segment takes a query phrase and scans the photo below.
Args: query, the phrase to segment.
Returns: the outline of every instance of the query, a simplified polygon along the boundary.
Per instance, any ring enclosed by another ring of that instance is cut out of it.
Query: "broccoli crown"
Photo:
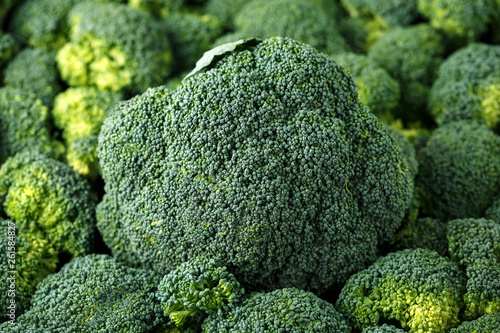
[[[361,333],[404,333],[405,331],[401,329],[391,325],[384,324],[381,326],[376,326],[364,328]]]
[[[164,18],[168,16],[173,12],[179,10],[182,4],[183,0],[129,0],[128,5],[135,8],[143,10],[154,16],[158,18]]]
[[[490,205],[500,185],[500,138],[491,131],[484,125],[460,121],[442,126],[433,131],[425,146],[419,150],[419,174],[416,180],[416,185],[422,189],[422,211],[428,215],[445,221],[451,219],[462,218],[481,217]]]
[[[467,290],[464,296],[465,309],[464,316],[467,319],[474,319],[489,313],[500,312],[500,262],[492,263],[483,262],[467,267]]]
[[[294,288],[285,288],[266,293],[252,293],[238,306],[233,307],[225,311],[214,312],[205,320],[202,326],[202,331],[207,333],[224,332],[290,332],[294,333],[305,332],[317,333],[334,332],[351,332],[351,328],[340,313],[329,303],[319,298],[312,293]]]
[[[93,240],[95,224],[94,212],[97,199],[88,182],[82,178],[67,165],[34,151],[24,151],[9,158],[0,168],[0,201],[3,205],[5,213],[21,228],[35,232],[40,232],[54,247],[59,252],[64,252],[75,256],[89,253],[93,247]]]
[[[7,158],[25,149],[37,150],[54,156],[58,156],[58,152],[62,147],[52,138],[50,121],[49,120],[49,109],[30,91],[6,87],[0,88],[0,141],[2,144],[0,148],[0,163],[4,162]]]
[[[98,152],[106,193],[100,207],[98,227],[113,252],[135,265],[150,265],[163,274],[191,258],[205,256],[226,264],[242,284],[268,290],[291,286],[323,290],[347,277],[374,258],[377,244],[392,235],[399,225],[412,194],[412,178],[402,153],[377,119],[359,102],[355,84],[342,68],[312,47],[290,39],[276,37],[231,52],[214,62],[211,69],[191,76],[173,92],[156,88],[119,105],[105,121],[99,139]]]
[[[447,229],[447,223],[431,218],[420,218],[415,220],[411,220],[406,223],[401,230],[399,230],[393,238],[392,241],[395,245],[395,249],[410,249],[423,248],[436,251],[438,253],[442,256],[448,256],[448,242],[446,237]]]
[[[477,219],[471,218],[451,220],[448,224],[447,236],[449,244],[449,251],[452,259],[463,265],[468,266],[486,261],[492,263],[500,263],[500,224],[496,221],[479,218]]]
[[[398,252],[394,252],[380,258],[370,267],[351,276],[342,290],[337,303],[337,307],[351,322],[355,328],[361,329],[376,325],[382,318],[399,320],[403,328],[411,332],[445,332],[452,327],[457,326],[460,322],[458,317],[462,304],[462,296],[465,288],[465,277],[457,264],[433,251],[425,249],[407,249]]]
[[[84,1],[73,8],[68,15],[71,27],[70,36],[70,42],[64,45],[57,55],[57,61],[62,78],[72,86],[96,86],[100,89],[119,90],[134,93],[142,92],[148,88],[162,83],[164,79],[169,73],[172,60],[172,56],[169,43],[165,36],[165,29],[147,13],[123,4],[111,2],[107,3],[99,3]]]
[[[390,118],[390,111],[398,107],[400,98],[400,86],[398,82],[390,76],[384,68],[380,66],[365,55],[350,53],[343,53],[334,56],[334,60],[340,65],[349,71],[357,86],[359,93],[359,98],[379,119]]]
[[[417,0],[411,0],[407,1],[403,0],[389,0],[385,1],[371,0],[341,0],[342,3],[351,16],[356,17],[362,17],[379,22],[382,27],[395,26],[405,26],[409,25],[418,17]]]
[[[35,291],[36,286],[49,274],[55,272],[58,262],[57,252],[53,247],[43,236],[40,232],[32,232],[28,230],[21,229],[12,221],[0,218],[0,229],[1,233],[0,242],[0,253],[5,262],[1,267],[0,274],[1,278],[0,283],[0,290],[2,290],[0,297],[0,302],[5,310],[11,303],[12,298],[9,291],[15,292],[15,315],[18,316],[29,308],[29,302]],[[0,323],[10,319],[5,311],[0,316]]]
[[[389,31],[377,40],[370,49],[368,53],[369,58],[382,67],[401,84],[402,104],[400,117],[404,120],[409,121],[421,120],[426,109],[428,93],[442,61],[444,50],[440,35],[429,24],[419,24],[409,27],[397,27]]]
[[[91,254],[87,256],[76,258],[64,266],[58,273],[49,275],[39,284],[31,302],[31,308],[16,320],[21,324],[28,325],[47,332],[147,332],[162,322],[161,307],[155,297],[155,290],[159,279],[153,272],[131,268],[117,262],[112,258],[106,255]]]
[[[1,73],[5,65],[19,52],[20,48],[20,43],[16,40],[12,34],[4,32],[0,30],[0,73]],[[0,84],[2,83],[0,80]]]
[[[460,326],[457,327],[450,330],[449,333],[468,333],[472,332],[483,333],[495,333],[498,331],[498,327],[500,327],[500,312],[496,312],[498,313],[493,313],[483,316],[478,319],[471,321],[466,321],[462,322]]]
[[[497,129],[500,122],[500,107],[497,100],[500,95],[500,52],[500,46],[490,45],[479,43],[474,43],[466,47],[460,49],[449,56],[440,67],[429,97],[429,106],[436,121],[443,124],[459,120],[473,120],[486,123],[488,127]]]
[[[41,100],[43,104],[50,108],[56,95],[62,90],[59,80],[59,75],[55,59],[56,55],[55,51],[50,51],[39,49],[26,48],[22,51],[13,59],[9,63],[5,70],[4,77],[4,84],[10,87],[32,91]]]
[[[161,281],[158,287],[157,297],[160,301],[164,309],[164,314],[169,317],[174,324],[179,327],[192,325],[197,323],[200,324],[208,314],[227,309],[237,302],[244,292],[239,283],[232,274],[227,271],[226,267],[222,267],[212,260],[201,257],[192,259],[184,263],[165,276]]]
[[[248,0],[208,0],[204,7],[204,11],[208,14],[218,18],[221,23],[225,28],[230,29],[235,29],[234,22],[235,18],[239,12],[248,2]]]

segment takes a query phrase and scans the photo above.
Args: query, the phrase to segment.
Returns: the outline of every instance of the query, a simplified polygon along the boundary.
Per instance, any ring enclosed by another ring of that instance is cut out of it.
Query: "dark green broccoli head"
[[[446,59],[439,68],[438,75],[433,85],[429,98],[429,105],[434,118],[439,123],[447,123],[459,120],[472,120],[486,123],[489,128],[498,129],[500,122],[500,106],[498,100],[500,96],[500,46],[480,43],[474,43],[455,52]]]
[[[469,218],[452,220],[448,224],[447,236],[449,244],[449,251],[452,259],[463,265],[468,266],[486,261],[492,263],[500,263],[500,225],[498,221],[488,220],[481,218],[477,219]]]
[[[112,258],[106,255],[93,254],[84,257],[76,258],[64,266],[58,273],[50,275],[39,284],[31,302],[31,308],[16,320],[21,324],[34,327],[45,332],[124,332],[131,333],[148,332],[163,321],[160,304],[155,298],[155,292],[159,279],[153,272],[131,268],[117,262]]]
[[[465,321],[459,326],[450,330],[449,333],[469,333],[473,332],[482,333],[494,333],[498,332],[498,328],[500,327],[500,312],[496,312],[498,313],[493,313],[483,316],[478,319],[471,321]]]
[[[410,249],[423,248],[436,251],[438,253],[442,256],[448,256],[448,242],[446,237],[447,229],[447,223],[431,218],[420,218],[415,220],[410,220],[404,225],[402,229],[398,231],[392,240],[395,249]]]
[[[91,190],[89,183],[81,177],[67,165],[37,152],[25,151],[9,158],[0,168],[0,201],[3,205],[4,211],[20,228],[34,232],[40,232],[58,252],[64,252],[74,256],[82,255],[91,252],[93,245],[95,222],[94,212],[97,199],[95,195]]]
[[[495,263],[481,262],[483,263],[477,263],[467,267],[467,290],[464,296],[465,309],[464,316],[467,320],[475,319],[489,313],[500,312],[500,261]]]
[[[460,323],[459,315],[462,305],[462,297],[466,283],[464,275],[457,264],[433,251],[425,249],[408,249],[391,253],[379,259],[370,267],[351,276],[342,290],[338,300],[336,306],[350,321],[355,328],[361,329],[377,325],[382,318],[398,320],[403,328],[411,332],[444,332]]]
[[[442,61],[444,50],[440,36],[429,24],[420,24],[408,27],[400,27],[390,30],[376,41],[368,52],[369,58],[387,70],[388,73],[401,84],[402,103],[399,117],[406,121],[416,121],[425,119],[428,93]]]
[[[419,174],[416,180],[416,185],[422,189],[422,208],[424,213],[445,221],[458,218],[481,217],[492,202],[500,187],[500,137],[497,136],[484,125],[463,121],[459,121],[442,126],[433,131],[425,146],[419,150]]]
[[[390,122],[391,118],[391,112],[399,106],[400,98],[400,84],[388,74],[387,71],[365,55],[350,53],[343,53],[334,56],[334,60],[347,70],[353,78],[358,88],[359,94],[359,99],[380,119],[385,122]]]
[[[35,291],[36,286],[48,275],[55,272],[58,262],[58,253],[50,243],[44,237],[42,233],[38,232],[34,232],[22,228],[13,221],[0,218],[0,246],[2,259],[5,261],[0,270],[0,289],[2,292],[0,296],[0,303],[4,309],[8,309],[11,304],[11,299],[15,299],[15,306],[14,313],[15,317],[20,315],[29,308],[30,300]],[[11,311],[7,310],[0,315],[0,322],[13,319],[7,315]]]
[[[164,314],[178,327],[186,327],[200,325],[207,315],[219,311],[227,310],[235,304],[240,298],[244,292],[239,283],[232,274],[227,271],[226,267],[221,266],[212,260],[201,257],[192,259],[172,271],[163,278],[158,287],[157,297],[160,301],[164,310]]]
[[[8,63],[19,51],[21,47],[19,42],[12,34],[4,32],[0,30],[0,73],[2,73],[4,68]],[[0,80],[0,85],[2,82]]]
[[[497,197],[486,211],[484,215],[484,218],[497,221],[500,221],[500,197]]]
[[[251,46],[241,46],[213,63],[208,71],[188,77],[173,93],[159,87],[119,105],[104,123],[99,140],[98,150],[106,194],[100,206],[98,227],[114,254],[135,265],[149,265],[163,274],[193,257],[208,256],[227,265],[243,285],[270,290],[288,286],[324,290],[336,282],[345,281],[350,274],[362,268],[375,257],[377,243],[391,237],[399,225],[412,194],[412,177],[402,153],[377,119],[359,101],[355,84],[345,71],[328,57],[309,46],[289,39],[276,37]]]
[[[391,325],[384,324],[381,326],[376,326],[370,327],[363,329],[361,333],[404,333],[405,331],[401,329]]]
[[[39,49],[26,48],[22,51],[13,59],[9,63],[5,70],[4,77],[4,84],[9,87],[31,91],[41,100],[43,104],[51,108],[55,97],[62,89],[60,82],[59,75],[55,59],[56,55],[56,51],[50,51]]]
[[[168,16],[173,12],[179,10],[182,4],[183,0],[129,0],[128,5],[135,8],[143,10],[154,16],[158,18],[164,18]]]
[[[351,332],[351,328],[340,313],[329,303],[317,297],[313,293],[293,288],[285,288],[266,293],[252,293],[239,305],[231,308],[226,311],[221,311],[211,314],[203,323],[202,330],[207,333],[240,332],[284,332],[297,333],[301,332],[322,333],[330,333]]]
[[[70,41],[58,52],[57,61],[62,78],[71,86],[95,86],[103,90],[123,91],[135,93],[143,92],[149,87],[161,84],[170,71],[172,56],[168,40],[165,36],[165,29],[147,13],[123,4],[111,2],[107,3],[98,3],[85,1],[75,6],[68,15],[71,27],[70,36]]]

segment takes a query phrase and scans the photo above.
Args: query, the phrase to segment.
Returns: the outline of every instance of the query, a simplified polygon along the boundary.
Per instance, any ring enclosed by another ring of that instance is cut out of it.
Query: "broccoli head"
[[[406,332],[404,330],[391,325],[383,324],[382,326],[378,326],[368,327],[364,329],[363,329],[361,333],[402,333]]]
[[[239,12],[248,2],[248,0],[208,0],[204,7],[204,12],[210,15],[218,18],[221,23],[226,29],[231,30],[235,29],[234,22],[235,18]]]
[[[128,5],[135,8],[143,10],[154,16],[158,18],[164,18],[168,16],[173,12],[179,10],[182,4],[183,0],[129,0]]]
[[[0,30],[0,73],[2,73],[4,68],[13,57],[19,52],[20,48],[20,44],[17,40],[12,34],[3,32],[4,31]],[[2,81],[0,81],[0,84],[2,84]]]
[[[232,307],[225,311],[214,312],[205,320],[202,326],[202,331],[206,333],[241,332],[286,332],[297,333],[301,332],[322,333],[328,332],[330,333],[351,332],[351,328],[341,314],[329,303],[310,292],[292,288],[285,288],[266,293],[253,293],[246,297],[239,305]]]
[[[494,263],[482,262],[468,266],[466,271],[468,280],[466,286],[467,290],[464,296],[465,309],[464,313],[464,317],[469,320],[474,319],[489,313],[500,312],[500,262]]]
[[[483,316],[478,319],[471,321],[466,321],[462,322],[460,326],[457,327],[450,330],[449,333],[469,333],[473,332],[482,333],[496,333],[500,325],[500,312],[498,313],[493,313]]]
[[[338,300],[336,306],[348,318],[355,328],[361,329],[377,325],[382,318],[398,320],[403,328],[411,332],[445,332],[452,327],[457,326],[460,322],[459,318],[466,281],[463,273],[457,264],[433,251],[425,249],[407,249],[398,252],[394,252],[380,258],[370,267],[351,276],[342,290]]]
[[[436,251],[438,253],[443,256],[448,256],[448,242],[446,237],[447,229],[447,223],[431,218],[420,218],[415,220],[410,220],[404,224],[403,228],[396,233],[392,240],[394,248],[399,249],[408,249],[423,248]]]
[[[291,286],[324,290],[334,283],[342,281],[375,258],[377,244],[390,237],[399,226],[412,194],[412,177],[405,159],[393,138],[388,135],[383,126],[359,100],[355,84],[345,71],[328,57],[308,45],[286,38],[278,37],[242,45],[213,61],[209,70],[189,76],[174,92],[158,87],[118,105],[105,121],[99,139],[98,152],[106,193],[98,209],[98,227],[112,252],[131,265],[148,266],[164,274],[191,258],[206,256],[225,264],[243,285],[270,290]]]

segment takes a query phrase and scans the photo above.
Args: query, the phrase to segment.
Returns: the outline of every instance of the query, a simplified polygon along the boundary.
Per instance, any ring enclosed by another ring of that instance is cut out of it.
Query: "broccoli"
[[[442,60],[444,50],[440,35],[429,25],[423,23],[409,27],[400,27],[390,30],[376,41],[370,49],[368,53],[369,58],[382,67],[394,78],[398,81],[401,87],[401,108],[397,116],[406,122],[426,121],[427,100],[430,89]]]
[[[192,259],[172,271],[162,279],[158,287],[157,297],[160,301],[164,310],[164,314],[178,327],[195,327],[195,325],[200,325],[207,315],[222,310],[228,310],[234,303],[238,302],[244,292],[239,283],[232,274],[227,271],[226,267],[222,267],[212,260],[201,257]]]
[[[450,330],[449,333],[494,333],[498,332],[498,328],[500,327],[500,313],[492,313],[487,315],[483,316],[478,319],[471,321],[465,321],[459,326]]]
[[[500,197],[497,197],[493,202],[491,206],[487,209],[484,215],[484,218],[487,219],[498,221],[500,221]]]
[[[204,12],[212,16],[217,17],[223,26],[228,30],[235,30],[234,20],[237,15],[242,8],[248,3],[248,0],[208,0],[204,7]]]
[[[147,13],[120,3],[97,3],[86,1],[75,6],[68,15],[71,28],[70,33],[70,41],[59,50],[57,57],[57,63],[63,79],[71,86],[96,86],[102,90],[122,91],[128,93],[140,93],[148,88],[162,83],[164,79],[170,72],[172,57],[171,49],[165,34],[165,29]]]
[[[497,136],[484,125],[462,121],[446,124],[433,131],[425,146],[419,150],[419,174],[416,179],[416,186],[421,189],[422,211],[429,216],[445,221],[452,219],[462,218],[481,217],[492,202],[500,187],[500,137]]]
[[[0,30],[0,74],[3,72],[4,68],[15,55],[19,52],[20,48],[20,44],[17,40],[12,34],[6,33]],[[2,82],[0,80],[0,85]]]
[[[351,332],[351,328],[340,313],[329,303],[317,297],[313,293],[293,288],[285,288],[266,293],[253,293],[246,297],[240,304],[225,311],[214,312],[205,320],[202,326],[202,331],[206,333],[239,332],[286,332],[297,333],[301,332],[322,333],[329,332],[333,333],[344,332]]]
[[[423,248],[435,251],[442,256],[448,256],[448,244],[446,236],[447,232],[447,223],[445,223],[436,219],[428,218],[419,218],[415,220],[411,220],[404,224],[403,228],[396,233],[391,242],[394,249],[408,249]]]
[[[401,329],[391,325],[384,324],[381,326],[376,326],[370,327],[363,329],[361,333],[404,333],[405,331]]]
[[[414,178],[418,172],[418,163],[415,149],[402,133],[397,130],[393,127],[387,124],[384,124],[384,127],[390,136],[394,138],[396,142],[401,149],[405,158],[406,158],[408,165],[410,171]]]
[[[59,253],[63,252],[75,256],[81,255],[91,252],[93,245],[95,222],[94,212],[97,199],[88,182],[82,178],[67,165],[37,152],[26,150],[11,157],[0,167],[0,201],[3,205],[5,214],[18,225],[19,229],[28,230],[32,232],[40,232]]]
[[[161,313],[161,306],[155,298],[155,290],[160,278],[152,272],[131,268],[117,262],[112,258],[106,255],[91,254],[87,256],[76,258],[64,266],[58,273],[49,275],[39,284],[31,302],[31,308],[17,319],[18,323],[30,328],[30,332],[36,331],[49,332],[125,332],[129,333],[148,332],[156,326],[161,324],[165,320]]]
[[[154,16],[158,18],[164,18],[169,16],[170,14],[179,10],[182,4],[182,0],[129,0],[128,2],[129,6],[139,9],[143,10]]]
[[[290,286],[323,291],[335,283],[340,283],[375,259],[377,244],[390,238],[399,226],[412,194],[413,182],[406,160],[383,126],[359,100],[355,84],[345,71],[328,57],[308,45],[286,38],[275,37],[263,41],[240,45],[233,51],[216,58],[205,72],[201,71],[184,79],[183,84],[172,92],[160,86],[118,105],[105,121],[99,137],[98,152],[106,193],[98,208],[98,227],[112,253],[130,265],[152,268],[164,274],[193,257],[207,256],[232,268],[232,272],[243,286],[258,289],[271,290]]]
[[[94,87],[75,87],[68,89],[56,97],[52,112],[54,120],[56,126],[63,130],[62,135],[68,147],[67,154],[68,163],[80,174],[91,179],[95,179],[99,173],[96,148],[97,146],[97,138],[100,132],[100,128],[110,109],[121,100],[122,95],[116,92],[100,90]]]
[[[51,108],[55,97],[62,89],[59,80],[59,75],[55,59],[56,55],[56,51],[50,51],[39,49],[26,48],[10,61],[5,70],[4,77],[4,84],[10,87],[32,91],[47,107]]]
[[[370,267],[351,276],[342,290],[338,300],[336,306],[350,321],[355,328],[361,329],[377,325],[382,318],[398,320],[403,328],[411,332],[445,332],[452,327],[457,326],[460,322],[459,318],[465,286],[465,277],[457,264],[433,251],[425,249],[407,249],[398,252],[394,252],[380,258]]]
[[[500,96],[500,46],[490,45],[479,43],[474,43],[453,53],[444,61],[440,67],[429,97],[429,106],[433,116],[440,125],[455,121],[464,120],[484,122],[490,128],[499,130],[500,121],[500,106],[498,100]]]
[[[358,88],[359,94],[359,99],[366,105],[367,105],[374,114],[385,123],[390,123],[392,120],[392,111],[399,106],[400,96],[400,84],[388,74],[387,71],[365,55],[350,53],[343,53],[334,56],[334,60],[340,65],[349,71],[349,73],[353,78]]]
[[[15,299],[13,315],[18,316],[28,309],[30,300],[35,291],[36,286],[48,275],[55,272],[58,262],[58,253],[54,248],[44,237],[42,233],[38,232],[34,232],[21,228],[12,221],[4,219],[0,217],[0,228],[1,232],[0,243],[0,253],[5,261],[0,272],[0,289],[2,292],[0,296],[0,303],[3,309],[7,309],[11,304],[11,299]],[[0,316],[0,322],[2,322],[14,319],[4,310]]]
[[[464,296],[465,309],[464,316],[467,320],[475,319],[486,314],[496,312],[500,312],[500,261],[496,263],[483,262],[468,266],[466,272],[468,277],[466,288],[467,290]]]

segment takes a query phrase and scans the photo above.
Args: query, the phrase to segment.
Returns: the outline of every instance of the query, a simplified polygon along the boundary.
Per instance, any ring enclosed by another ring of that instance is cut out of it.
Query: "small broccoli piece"
[[[448,229],[447,236],[449,244],[449,251],[452,259],[466,266],[470,266],[476,263],[480,263],[484,261],[492,263],[500,263],[500,224],[495,221],[482,218],[476,219],[470,218],[452,220],[448,224]]]
[[[63,79],[71,86],[96,86],[102,90],[122,91],[134,94],[144,91],[148,88],[162,83],[165,77],[169,74],[172,60],[172,53],[163,27],[148,14],[142,11],[123,4],[111,2],[107,3],[97,3],[85,1],[75,6],[68,15],[71,28],[70,35],[70,41],[59,50],[57,57],[58,66]]]
[[[448,242],[446,237],[447,229],[447,223],[445,223],[436,219],[428,218],[420,218],[404,224],[403,228],[396,233],[392,240],[393,247],[397,250],[422,248],[436,251],[436,252],[442,256],[448,256]]]
[[[464,316],[467,320],[472,320],[489,313],[500,312],[500,260],[495,263],[491,263],[485,262],[477,263],[467,267],[467,290],[464,296],[465,309]]]
[[[391,325],[383,324],[382,326],[378,326],[370,327],[363,329],[361,333],[404,333],[405,331],[401,329]]]
[[[226,29],[231,30],[235,30],[234,20],[237,15],[242,8],[248,3],[248,0],[208,0],[204,7],[204,12],[210,15],[218,18],[221,23]]]
[[[156,17],[157,18],[164,18],[168,16],[172,13],[180,9],[182,4],[182,0],[129,0],[128,3],[131,7],[143,10]]]
[[[366,269],[351,276],[342,290],[338,300],[336,306],[348,318],[355,328],[361,329],[377,325],[382,318],[398,320],[404,329],[410,332],[445,332],[452,327],[457,326],[460,322],[459,318],[465,286],[465,276],[457,264],[433,251],[425,249],[408,249],[391,253],[379,259],[372,265]]]
[[[416,185],[422,189],[422,211],[430,216],[444,221],[459,218],[481,217],[492,202],[500,186],[500,137],[497,136],[484,125],[460,121],[442,126],[433,131],[425,146],[419,150],[419,174],[416,179]]]
[[[460,326],[457,327],[450,330],[449,333],[494,333],[498,332],[498,328],[500,327],[500,313],[492,313],[487,315],[483,316],[478,319],[472,321],[468,321],[462,322]]]
[[[28,91],[6,87],[0,88],[0,142],[2,143],[0,147],[0,163],[2,163],[9,157],[25,149],[37,150],[55,157],[59,157],[64,148],[61,143],[53,139],[52,132],[52,128],[49,118],[49,110],[34,94]]]
[[[496,221],[500,221],[500,197],[497,197],[493,202],[491,206],[487,209],[484,215],[484,218],[487,219]]]
[[[385,123],[392,122],[391,112],[399,106],[400,96],[400,84],[388,74],[387,71],[365,55],[350,53],[343,53],[334,56],[334,60],[347,70],[353,78],[358,88],[359,94],[359,99],[366,105],[367,105],[374,114]]]
[[[4,32],[0,30],[0,74],[2,73],[4,68],[15,55],[19,52],[20,48],[20,43],[16,40],[12,34]],[[2,84],[2,81],[0,81],[0,84]]]
[[[313,293],[293,288],[285,288],[266,293],[253,293],[243,300],[240,305],[230,308],[225,311],[214,312],[205,320],[202,326],[202,331],[206,333],[239,332],[288,332],[295,333],[304,332],[319,333],[332,332],[351,332],[351,327],[349,327],[342,315],[329,303],[317,297]]]
[[[55,272],[58,262],[58,253],[40,232],[34,232],[21,228],[12,221],[0,218],[0,250],[1,256],[5,263],[1,266],[0,275],[0,289],[2,292],[0,296],[0,303],[3,309],[8,309],[11,304],[11,299],[15,298],[14,318],[11,318],[5,310],[0,314],[0,322],[13,319],[21,314],[28,309],[30,300],[35,291],[36,286],[48,275]]]
[[[215,60],[207,71],[190,76],[174,92],[158,87],[118,105],[105,121],[99,139],[98,152],[106,193],[100,205],[98,227],[113,254],[127,260],[127,264],[153,268],[164,275],[192,257],[207,256],[228,266],[245,288],[272,290],[291,286],[323,291],[335,283],[340,283],[375,259],[378,244],[390,238],[399,226],[412,195],[412,177],[404,157],[378,120],[357,98],[358,92],[350,76],[328,56],[305,44],[286,38],[275,37],[247,47],[243,45]]]
[[[31,308],[16,320],[21,324],[31,326],[46,332],[117,332],[138,333],[148,332],[163,321],[160,304],[155,298],[155,291],[160,279],[153,272],[131,268],[117,262],[112,258],[106,255],[93,254],[83,257],[76,258],[64,266],[58,273],[49,275],[39,284],[31,302]]]
[[[51,108],[55,97],[62,89],[59,79],[59,75],[55,59],[56,55],[56,51],[50,51],[39,49],[26,48],[22,51],[14,58],[9,63],[5,70],[4,77],[4,84],[10,87],[32,91],[47,107]]]
[[[429,24],[420,24],[409,27],[403,28],[395,28],[385,34],[375,42],[368,52],[369,58],[382,67],[394,78],[398,81],[401,87],[402,100],[400,112],[397,116],[406,122],[426,120],[427,100],[430,89],[442,60],[444,50],[440,36]]]
[[[70,142],[67,148],[67,156],[66,154],[67,163],[77,172],[81,175],[93,181],[99,176],[99,169],[97,152],[96,150],[98,142],[98,137],[94,135],[87,135],[85,136],[79,137]]]
[[[96,202],[96,196],[91,190],[88,181],[82,178],[67,165],[37,152],[25,151],[9,158],[0,168],[0,201],[3,205],[5,213],[21,228],[35,232],[40,232],[58,252],[64,252],[74,256],[82,255],[88,253],[92,250],[95,225],[94,213]]]
[[[158,287],[157,297],[160,301],[164,310],[164,314],[178,327],[182,326],[187,327],[195,325],[200,325],[207,315],[222,310],[226,310],[239,300],[244,292],[239,283],[232,274],[227,271],[226,267],[222,267],[212,260],[201,257],[192,259],[178,267],[163,278]]]
[[[446,59],[439,68],[438,75],[433,85],[429,98],[429,107],[437,123],[442,124],[460,120],[472,120],[486,123],[489,128],[499,129],[500,121],[500,106],[498,100],[500,93],[500,46],[474,43],[455,52]]]

